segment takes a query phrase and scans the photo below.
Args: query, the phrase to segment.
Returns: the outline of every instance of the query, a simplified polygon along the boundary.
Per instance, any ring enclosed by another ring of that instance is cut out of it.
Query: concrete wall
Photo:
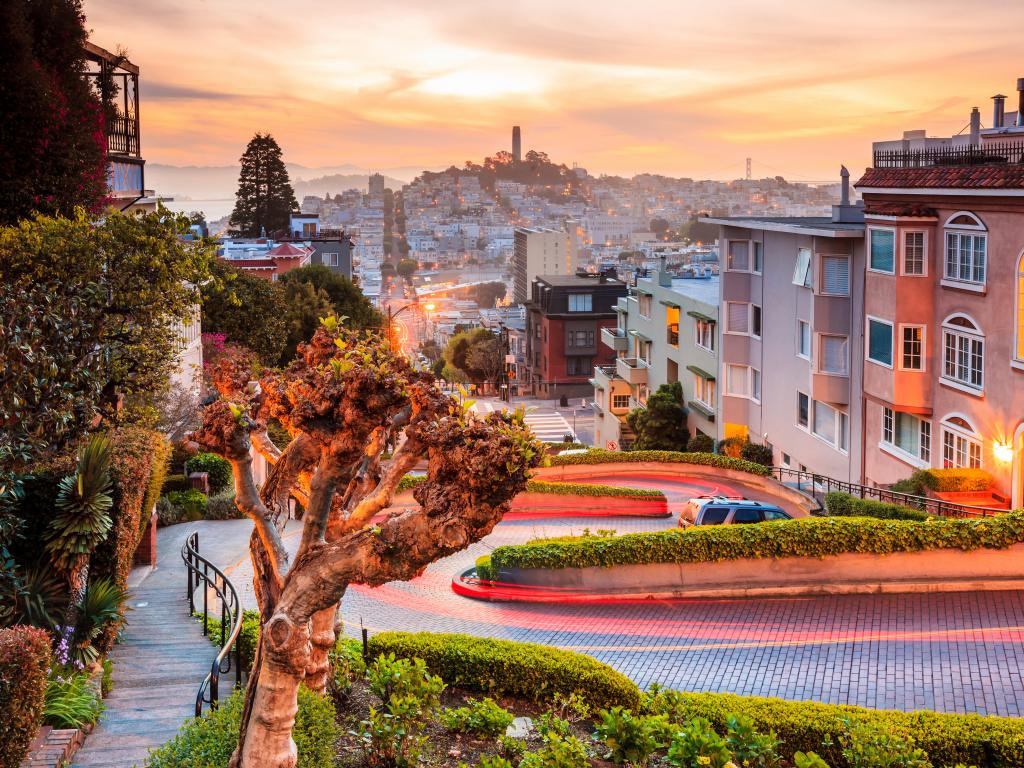
[[[498,581],[537,587],[551,587],[570,591],[642,598],[691,597],[747,597],[777,595],[833,594],[877,592],[921,592],[1017,589],[1024,587],[1020,566],[1024,551],[1024,543],[1003,550],[989,549],[966,551],[952,549],[882,555],[849,553],[821,558],[799,557],[732,560],[710,563],[629,565],[605,568],[513,569],[501,572]]]

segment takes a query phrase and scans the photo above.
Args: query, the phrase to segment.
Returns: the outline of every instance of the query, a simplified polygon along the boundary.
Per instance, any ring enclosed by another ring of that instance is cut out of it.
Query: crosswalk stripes
[[[566,434],[574,434],[567,420],[558,412],[551,409],[527,408],[525,416],[525,422],[539,439],[546,442],[561,442]],[[496,408],[495,404],[485,401],[481,401],[474,404],[474,409],[482,413],[493,412]]]

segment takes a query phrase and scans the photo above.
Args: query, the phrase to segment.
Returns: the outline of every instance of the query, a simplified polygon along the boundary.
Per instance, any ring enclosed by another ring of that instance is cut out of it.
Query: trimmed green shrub
[[[240,690],[233,693],[218,709],[200,718],[188,720],[175,737],[151,753],[146,764],[148,768],[226,768],[238,741],[241,712],[244,701],[244,691]],[[298,690],[298,710],[292,735],[297,747],[299,768],[321,768],[335,764],[335,744],[341,736],[341,730],[336,721],[335,707],[329,699],[300,686]]]
[[[418,485],[426,480],[426,475],[416,475],[406,474],[401,478],[397,487],[396,488],[396,493],[414,488]]]
[[[939,492],[961,492],[984,491],[991,489],[994,481],[989,473],[981,469],[959,468],[918,470],[909,477],[894,484],[892,490],[903,493],[924,496],[929,490]]]
[[[383,632],[369,638],[369,652],[372,658],[384,653],[393,653],[400,658],[420,658],[426,662],[428,669],[450,685],[500,696],[507,695],[548,703],[557,695],[580,694],[594,709],[618,705],[635,709],[639,702],[639,691],[633,682],[610,667],[588,656],[540,645],[454,634]]]
[[[162,494],[165,495],[175,491],[185,491],[190,489],[190,485],[187,477],[183,474],[170,474],[165,477],[162,488]]]
[[[687,447],[689,453],[714,453],[715,443],[713,438],[705,434],[697,433],[692,436],[689,441]]]
[[[626,497],[664,499],[665,495],[662,491],[654,489],[642,489],[620,486],[580,483],[550,482],[538,480],[528,480],[526,491],[532,493],[593,497]]]
[[[27,753],[32,739],[42,719],[48,672],[51,662],[50,635],[43,630],[24,626],[0,630],[0,768],[17,768]]]
[[[945,714],[922,710],[911,713],[858,707],[712,693],[687,693],[657,689],[645,697],[644,710],[654,714],[666,714],[672,722],[682,724],[699,717],[707,719],[715,729],[724,732],[731,716],[747,716],[757,730],[766,733],[772,730],[781,742],[777,752],[785,759],[792,761],[796,752],[816,752],[833,768],[849,768],[849,762],[843,757],[841,740],[856,732],[856,725],[863,724],[893,735],[912,738],[915,746],[925,751],[935,766],[973,765],[994,768],[1015,768],[1024,765],[1024,719]]]
[[[770,446],[748,442],[742,445],[740,452],[740,458],[747,461],[767,467],[771,468],[774,464],[773,452]]]
[[[1024,541],[1024,509],[995,517],[968,519],[890,520],[844,517],[806,518],[774,522],[769,525],[701,526],[611,537],[565,537],[497,547],[491,553],[491,574],[513,568],[562,568],[603,567],[631,564],[709,562],[751,558],[822,557],[852,552],[880,554],[947,549],[972,550],[982,548],[1003,549]]]
[[[446,709],[440,713],[439,720],[446,729],[457,732],[470,733],[484,737],[495,738],[505,733],[515,718],[513,714],[496,703],[490,698],[485,698],[481,701],[470,700],[464,707]]]
[[[203,519],[208,498],[200,490],[191,489],[186,491],[173,491],[166,497],[171,505],[175,506],[180,510],[178,516],[180,520],[195,521]]]
[[[596,725],[595,734],[608,748],[606,758],[617,764],[626,763],[635,766],[645,765],[653,752],[664,746],[670,734],[667,717],[663,715],[634,715],[631,711],[620,706],[616,706],[608,710],[602,710],[598,713],[599,721]]]
[[[225,491],[209,497],[206,502],[205,513],[205,519],[210,520],[221,520],[242,519],[247,516],[239,510],[235,502],[235,495],[233,489],[229,489]]]
[[[771,470],[767,467],[737,458],[715,454],[688,452],[684,453],[668,451],[639,451],[617,452],[600,449],[591,449],[586,453],[567,455],[549,456],[549,466],[590,465],[613,463],[656,462],[665,463],[678,463],[727,469],[762,476],[771,475]]]
[[[493,566],[490,555],[485,555],[477,558],[475,562],[476,574],[477,578],[488,581],[493,581],[497,580],[497,571]]]
[[[717,454],[734,458],[740,458],[743,447],[749,443],[749,439],[745,437],[735,436],[722,439],[717,443],[716,450]]]
[[[254,610],[245,610],[242,617],[242,625],[237,640],[243,671],[251,671],[259,641],[261,624],[259,611]],[[220,648],[220,621],[211,616],[207,618],[208,637],[213,644]],[[201,623],[203,614],[196,612],[195,616]],[[225,630],[226,636],[230,629],[230,625]]]
[[[201,452],[185,461],[185,476],[198,472],[207,472],[210,492],[215,494],[227,488],[232,482],[233,474],[230,462],[222,457],[208,452]]]
[[[828,515],[833,516],[847,516],[870,517],[881,519],[925,521],[932,516],[920,510],[906,506],[858,498],[849,494],[838,492],[831,492],[826,495],[825,502]]]

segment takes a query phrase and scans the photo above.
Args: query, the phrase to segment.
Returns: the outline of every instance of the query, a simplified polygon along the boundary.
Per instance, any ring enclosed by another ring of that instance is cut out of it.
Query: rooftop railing
[[[1002,142],[987,142],[977,146],[962,146],[913,149],[877,150],[873,153],[873,164],[875,168],[920,168],[940,166],[967,166],[997,164],[1024,164],[1024,141],[1004,141]]]

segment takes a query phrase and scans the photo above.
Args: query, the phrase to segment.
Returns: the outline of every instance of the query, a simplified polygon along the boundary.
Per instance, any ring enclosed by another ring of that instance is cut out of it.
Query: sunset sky
[[[655,172],[706,178],[738,178],[749,155],[756,174],[818,180],[835,176],[841,162],[858,171],[866,164],[872,139],[897,138],[904,129],[925,128],[932,134],[952,134],[966,127],[971,106],[980,106],[984,125],[991,121],[991,95],[1002,91],[1016,107],[1015,79],[1024,74],[1019,42],[1024,14],[1020,0],[863,0],[841,3],[830,0],[680,0],[491,2],[487,0],[277,0],[84,0],[93,41],[111,50],[123,45],[142,70],[143,151],[149,161],[185,165],[234,164],[254,130],[273,132],[289,161],[316,167],[349,163],[365,168],[455,165],[509,147],[511,125],[522,125],[524,149],[543,149],[556,161],[581,164],[593,173]]]

